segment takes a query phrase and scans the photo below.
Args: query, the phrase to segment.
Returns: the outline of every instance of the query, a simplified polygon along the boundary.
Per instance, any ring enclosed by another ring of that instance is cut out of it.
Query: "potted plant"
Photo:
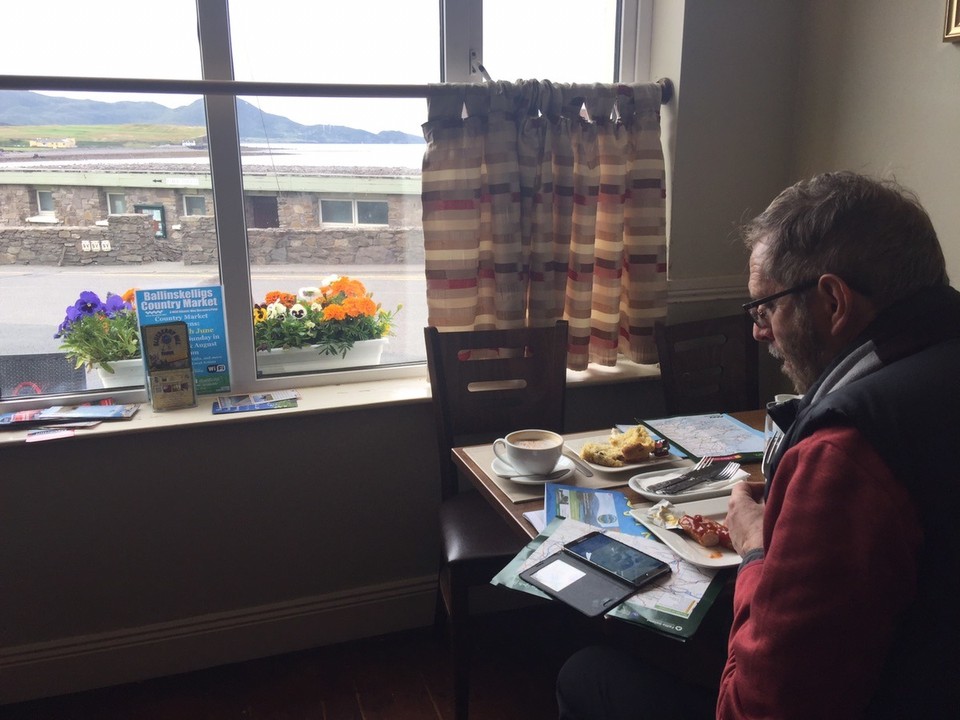
[[[134,305],[135,289],[129,289],[122,296],[108,291],[104,301],[94,292],[87,290],[81,292],[76,302],[66,308],[65,317],[54,337],[62,340],[61,348],[76,367],[85,366],[88,371],[97,370],[104,385],[109,387],[142,384],[144,380],[137,317]]]
[[[332,275],[323,279],[318,286],[301,288],[296,294],[275,290],[267,293],[262,303],[255,304],[253,309],[254,331],[259,366],[269,372],[279,372],[377,364],[390,331],[392,320],[401,307],[389,312],[375,302],[361,281],[345,276]]]

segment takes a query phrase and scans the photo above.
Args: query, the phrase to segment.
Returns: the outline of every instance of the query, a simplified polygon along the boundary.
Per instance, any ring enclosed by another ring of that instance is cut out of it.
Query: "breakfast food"
[[[689,536],[704,547],[713,547],[718,545],[733,550],[728,528],[723,524],[699,515],[684,515],[679,520],[679,527]]]
[[[598,465],[608,467],[620,467],[628,463],[642,462],[648,459],[655,450],[656,444],[643,425],[638,425],[625,432],[614,429],[607,443],[593,442],[587,443],[581,448],[580,455],[583,460]]]
[[[608,444],[595,442],[585,443],[580,452],[580,457],[587,462],[606,467],[619,467],[625,465],[622,457],[617,449]]]

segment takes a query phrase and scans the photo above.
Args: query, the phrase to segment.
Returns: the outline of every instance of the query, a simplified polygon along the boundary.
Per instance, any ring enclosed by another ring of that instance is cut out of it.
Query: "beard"
[[[797,393],[804,394],[820,376],[826,367],[821,349],[816,337],[811,315],[803,305],[797,303],[794,321],[789,330],[776,339],[776,344],[768,344],[768,351],[773,357],[781,362],[781,371],[792,382]]]

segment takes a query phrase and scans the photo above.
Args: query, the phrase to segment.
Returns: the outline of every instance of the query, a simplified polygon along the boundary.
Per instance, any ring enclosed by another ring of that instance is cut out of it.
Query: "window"
[[[321,222],[328,224],[354,224],[353,207],[353,201],[347,200],[321,200]]]
[[[184,195],[183,199],[184,215],[188,216],[201,215],[206,215],[206,205],[205,198],[202,196]]]
[[[361,225],[388,225],[388,203],[380,201],[361,201],[356,201],[357,219],[357,223]]]
[[[252,215],[251,227],[256,228],[280,228],[279,220],[278,201],[277,197],[253,195],[249,197]]]
[[[389,207],[387,201],[325,199],[321,199],[321,223],[328,224],[368,225],[387,225],[389,217]]]
[[[81,290],[101,292],[183,286],[183,275],[158,272],[153,263],[180,264],[198,269],[193,284],[222,283],[233,387],[242,392],[290,387],[290,378],[263,377],[254,351],[252,305],[273,290],[296,292],[334,273],[359,278],[385,308],[401,306],[379,372],[363,371],[364,380],[422,371],[426,309],[419,182],[426,111],[424,97],[395,88],[481,79],[470,58],[481,58],[494,78],[540,77],[563,82],[614,80],[618,22],[631,58],[641,49],[635,35],[638,0],[598,0],[589,18],[553,11],[539,18],[544,37],[560,38],[535,53],[512,53],[513,33],[529,25],[516,14],[530,5],[548,9],[571,0],[531,0],[521,8],[504,0],[366,0],[337,4],[273,0],[268,14],[257,0],[166,0],[162,13],[150,13],[150,37],[163,37],[163,53],[129,25],[128,0],[98,0],[96,13],[80,2],[49,0],[44,7],[58,22],[45,25],[43,45],[28,33],[13,33],[0,46],[0,90],[23,90],[4,78],[16,74],[38,78],[36,93],[62,99],[155,104],[164,110],[163,126],[175,118],[183,131],[152,142],[153,150],[137,157],[133,172],[124,163],[143,146],[142,138],[111,139],[89,151],[102,160],[72,160],[58,171],[50,160],[71,150],[46,147],[30,167],[6,160],[0,168],[0,204],[18,187],[17,211],[5,207],[3,217],[30,217],[32,240],[56,250],[31,260],[31,272],[49,275],[52,296],[19,326],[0,319],[0,356],[58,358],[63,352],[52,335]],[[106,195],[109,214],[147,213],[154,222],[134,244],[107,236],[111,252],[138,259],[107,279],[93,260],[94,241],[128,224],[125,218],[97,227],[90,187],[61,185],[66,176],[80,174]],[[0,363],[0,406],[5,410],[16,386],[41,394],[99,388],[71,372],[69,384],[25,383],[30,362]],[[189,82],[202,79],[266,84],[264,95],[207,94]],[[273,82],[375,86],[347,96],[302,90],[292,96],[276,92]],[[6,24],[25,27],[34,24],[36,8],[15,3],[3,11]],[[90,237],[88,253],[57,240],[57,229],[42,223],[69,225],[72,236]],[[178,215],[213,215],[217,222],[167,226],[166,210]],[[297,375],[297,385],[343,382],[357,375]],[[3,275],[0,291],[30,294],[15,275]],[[21,185],[25,169],[44,178],[32,188]],[[177,81],[194,95],[173,95],[167,80]],[[70,52],[79,36],[85,37],[85,53]],[[22,126],[45,124],[40,116],[22,118]],[[623,68],[633,66],[620,59],[620,80],[634,80]],[[622,22],[612,9],[619,6],[634,19]],[[376,47],[376,53],[356,53],[356,47]],[[110,78],[125,80],[110,93]],[[0,227],[0,252],[9,238]],[[114,192],[123,173],[123,192]]]
[[[107,194],[108,213],[112,215],[118,215],[126,213],[126,202],[124,194],[112,193]]]
[[[46,190],[38,190],[36,194],[37,200],[38,214],[44,216],[50,216],[54,215],[54,207],[53,192]]]

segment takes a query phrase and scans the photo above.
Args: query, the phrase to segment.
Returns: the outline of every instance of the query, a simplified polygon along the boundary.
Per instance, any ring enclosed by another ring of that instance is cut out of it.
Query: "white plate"
[[[631,515],[640,522],[681,558],[694,565],[710,568],[722,568],[737,566],[741,560],[740,556],[732,550],[719,546],[708,548],[702,546],[680,530],[672,530],[660,527],[649,521],[646,508],[638,508],[630,511]],[[673,506],[679,514],[699,515],[721,522],[725,519],[729,497],[716,497],[711,499],[685,503],[677,503]]]
[[[741,468],[731,479],[711,481],[674,495],[653,493],[646,489],[657,483],[674,478],[687,471],[688,467],[663,471],[635,475],[628,480],[628,486],[643,497],[655,503],[665,499],[671,502],[691,502],[730,494],[733,485],[745,478],[749,477],[749,473]]]
[[[662,457],[651,456],[648,460],[642,462],[625,464],[623,466],[615,467],[600,465],[583,460],[584,463],[596,472],[604,473],[633,471],[634,473],[684,461],[684,457],[671,453]],[[564,440],[566,448],[580,458],[580,451],[585,444],[590,442],[609,443],[610,433],[584,438]]]
[[[562,473],[556,476],[548,477],[544,475],[540,475],[518,476],[516,469],[498,458],[494,458],[490,467],[496,475],[508,479],[517,484],[544,484],[548,482],[559,482],[570,476],[575,468],[574,462],[570,459],[562,456],[552,472],[563,471]]]

